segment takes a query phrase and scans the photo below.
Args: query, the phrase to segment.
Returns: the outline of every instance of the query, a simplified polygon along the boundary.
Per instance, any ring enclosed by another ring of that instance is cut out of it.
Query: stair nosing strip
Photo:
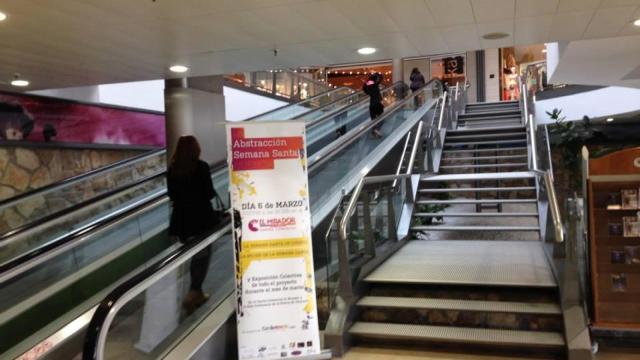
[[[356,304],[357,306],[370,307],[409,308],[416,309],[429,309],[452,310],[470,311],[479,312],[502,312],[526,314],[554,314],[559,315],[563,313],[557,304],[551,303],[535,303],[504,301],[455,299],[403,297],[381,296],[364,296]],[[512,307],[508,310],[500,309],[499,306]],[[481,305],[490,305],[482,310]]]

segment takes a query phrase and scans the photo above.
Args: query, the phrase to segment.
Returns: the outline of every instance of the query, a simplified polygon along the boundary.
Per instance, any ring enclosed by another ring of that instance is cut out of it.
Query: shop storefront
[[[365,64],[360,64],[351,66],[329,67],[325,69],[328,83],[332,86],[340,87],[341,86],[352,88],[359,91],[369,76],[374,73],[379,73],[383,75],[382,85],[387,86],[392,85],[392,66],[391,62],[381,62],[383,63]]]
[[[527,66],[538,64],[545,61],[545,48],[544,44],[518,47],[510,47],[500,49],[500,100],[515,100],[519,99],[520,95],[518,83],[518,76],[526,73]],[[540,73],[535,73],[536,75],[527,78],[527,83],[529,87],[535,87],[544,86],[542,79],[546,77],[546,69],[540,69]],[[545,74],[541,74],[543,70]]]

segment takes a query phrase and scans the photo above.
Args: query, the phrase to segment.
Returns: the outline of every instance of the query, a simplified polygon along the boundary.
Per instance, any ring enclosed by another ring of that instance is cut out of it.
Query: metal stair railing
[[[541,233],[545,242],[554,242],[553,252],[550,256],[553,270],[559,285],[560,295],[560,304],[562,308],[568,359],[572,360],[593,359],[588,322],[588,317],[585,310],[586,294],[581,284],[581,278],[579,265],[580,261],[578,248],[580,231],[570,231],[571,236],[567,236],[555,189],[550,145],[547,127],[539,130],[536,124],[534,115],[530,112],[532,108],[531,96],[523,79],[519,78],[521,93],[520,102],[523,109],[523,123],[526,127],[529,151],[529,168],[536,176],[536,183],[544,182],[544,192],[538,184],[537,196],[539,213],[543,215],[544,208],[543,204],[548,204],[548,212],[551,216],[553,231],[547,231],[548,224],[548,217],[539,216],[540,220],[547,219],[547,223],[541,224]],[[570,216],[583,213],[578,209],[569,209],[570,220],[575,221],[576,216]],[[536,139],[540,140],[546,146],[540,146]],[[583,252],[582,257],[587,253]]]
[[[443,105],[439,114],[425,113],[423,118],[408,135],[395,174],[376,176],[362,176],[352,193],[348,203],[337,222],[338,226],[338,240],[337,244],[338,262],[338,284],[331,305],[332,311],[325,330],[325,343],[333,348],[333,353],[339,355],[346,349],[345,334],[348,329],[350,308],[355,304],[357,281],[374,269],[407,242],[420,176],[414,173],[415,165],[419,171],[431,166],[427,161],[432,148],[430,143],[438,140],[440,132],[435,125],[436,114],[440,124],[447,126],[449,117],[442,113],[448,111],[449,106]],[[446,105],[446,97],[443,93],[438,103]],[[431,121],[431,126],[424,126],[425,117]],[[411,152],[408,154],[408,144],[412,144]],[[406,169],[402,172],[402,166],[406,162]],[[354,253],[358,253],[360,257],[353,257]],[[420,95],[416,93],[411,96]]]

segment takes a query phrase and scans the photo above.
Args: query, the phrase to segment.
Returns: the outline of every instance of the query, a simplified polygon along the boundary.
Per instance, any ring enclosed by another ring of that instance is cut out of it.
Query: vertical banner
[[[239,359],[271,359],[292,358],[320,353],[320,349],[315,290],[312,250],[304,122],[288,122],[227,124],[227,136],[231,202],[233,210],[236,274],[237,319]]]

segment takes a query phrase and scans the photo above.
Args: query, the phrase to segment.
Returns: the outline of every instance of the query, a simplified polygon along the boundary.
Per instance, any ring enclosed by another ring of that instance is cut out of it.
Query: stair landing
[[[516,241],[489,241],[469,240],[425,241],[413,240],[406,245],[370,274],[366,277],[365,281],[379,283],[447,284],[460,285],[535,287],[556,287],[556,283],[540,242]]]

